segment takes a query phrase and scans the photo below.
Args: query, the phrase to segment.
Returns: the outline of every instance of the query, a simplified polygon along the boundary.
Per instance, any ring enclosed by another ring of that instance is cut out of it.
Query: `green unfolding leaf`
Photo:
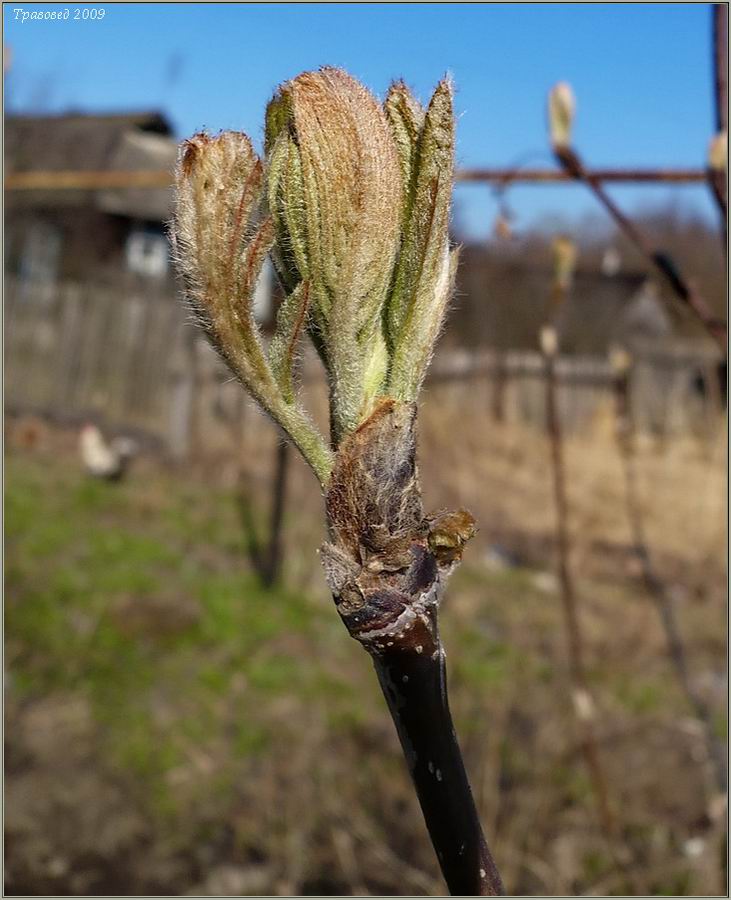
[[[278,91],[268,104],[265,115],[265,153],[268,157],[273,149],[275,142],[286,129],[291,115],[291,107],[287,94],[282,91]]]
[[[288,236],[287,220],[285,210],[285,181],[288,157],[288,143],[286,134],[280,134],[268,152],[267,169],[267,200],[269,211],[275,226],[276,241],[272,251],[272,259],[279,278],[287,292],[292,291],[301,280],[292,243]]]
[[[403,344],[423,339],[414,333],[414,324],[423,323],[426,333],[439,332],[432,319],[443,312],[443,301],[436,294],[443,271],[448,242],[449,211],[452,187],[454,144],[454,126],[451,85],[445,80],[437,87],[428,108],[418,143],[411,210],[405,230],[395,281],[386,316],[387,336],[392,354],[396,357]]]
[[[451,250],[444,248],[441,271],[437,274],[430,298],[428,315],[416,319],[395,352],[392,364],[389,386],[389,393],[398,399],[412,401],[417,397],[444,322],[446,310],[453,291],[459,255],[459,247]]]
[[[424,122],[424,110],[403,82],[394,82],[389,91],[383,106],[390,125],[399,156],[402,174],[402,225],[408,221],[413,197],[413,187],[418,155],[418,145]]]

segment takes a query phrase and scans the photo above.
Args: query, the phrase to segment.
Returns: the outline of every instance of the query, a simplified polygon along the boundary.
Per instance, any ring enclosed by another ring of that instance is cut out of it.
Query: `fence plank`
[[[222,383],[231,379],[213,353],[201,352],[200,338],[184,308],[170,293],[144,293],[118,287],[70,284],[37,286],[8,279],[6,286],[6,397],[10,408],[33,409],[75,418],[90,414],[102,415],[112,424],[143,429],[163,440],[178,459],[187,456],[200,440],[202,450],[218,447],[230,440],[231,416],[221,414]],[[461,402],[465,384],[473,397],[478,390],[483,410],[491,404],[493,418],[544,423],[543,363],[539,352],[444,349],[437,357],[429,376],[427,402]],[[639,424],[649,431],[708,430],[707,412],[723,413],[722,397],[701,394],[710,369],[717,364],[717,352],[699,347],[648,344],[636,347],[631,393]],[[567,428],[576,429],[592,422],[612,388],[612,372],[607,360],[597,357],[566,357],[555,360],[560,413]],[[317,390],[324,377],[315,359],[304,359],[301,382]]]

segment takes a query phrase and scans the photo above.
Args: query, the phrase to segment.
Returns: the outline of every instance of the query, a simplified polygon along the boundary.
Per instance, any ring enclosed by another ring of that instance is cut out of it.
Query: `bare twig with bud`
[[[551,309],[548,321],[540,330],[540,345],[544,360],[546,399],[546,427],[550,446],[554,501],[556,516],[556,544],[559,582],[566,634],[568,662],[573,704],[573,710],[579,733],[579,742],[596,800],[599,820],[606,838],[611,838],[615,832],[615,818],[610,804],[606,778],[595,732],[596,707],[586,674],[585,647],[577,597],[571,565],[571,546],[569,526],[569,507],[562,426],[557,395],[556,361],[560,344],[559,332],[556,324],[561,310],[565,305],[573,282],[577,257],[576,244],[568,236],[558,236],[553,243],[553,281],[551,293]]]
[[[695,316],[725,353],[727,331],[725,322],[715,315],[695,286],[682,273],[677,263],[667,252],[654,248],[647,238],[621,210],[607,193],[602,184],[587,168],[572,144],[572,131],[576,108],[576,102],[570,85],[560,81],[548,94],[548,121],[550,141],[557,161],[569,176],[586,184],[591,190],[619,227],[647,260],[663,277],[674,293]]]
[[[416,459],[417,400],[451,294],[457,258],[448,237],[454,158],[454,124],[451,83],[443,80],[424,109],[403,83],[393,84],[382,107],[362,85],[340,69],[326,68],[303,74],[281,86],[267,108],[264,163],[258,159],[246,135],[226,132],[214,138],[200,133],[182,144],[177,172],[177,203],[172,235],[190,303],[214,346],[259,404],[293,440],[324,488],[329,539],[320,550],[326,576],[339,613],[350,634],[370,653],[399,735],[443,874],[452,894],[501,894],[502,884],[483,836],[449,712],[444,659],[437,618],[440,596],[476,526],[466,510],[427,516],[423,511]],[[295,363],[304,337],[308,335],[322,360],[330,387],[330,437],[321,435],[304,409],[296,386]],[[252,315],[252,294],[266,254],[270,254],[285,292],[271,343],[266,348]]]

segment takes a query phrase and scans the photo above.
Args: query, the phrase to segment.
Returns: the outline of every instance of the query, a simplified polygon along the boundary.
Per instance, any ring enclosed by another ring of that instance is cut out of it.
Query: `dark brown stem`
[[[578,154],[573,149],[566,147],[555,147],[554,151],[557,160],[569,175],[587,185],[617,224],[651,265],[657,269],[672,289],[675,294],[694,315],[719,345],[723,353],[726,354],[726,324],[714,314],[698,291],[687,280],[669,254],[654,248],[644,235],[620,209],[607,193],[601,182],[587,170]]]
[[[634,424],[629,389],[629,372],[623,371],[615,374],[615,404],[617,424],[616,430],[618,446],[624,470],[626,508],[630,527],[633,553],[639,563],[643,583],[657,610],[665,634],[670,659],[688,703],[703,726],[709,758],[713,766],[715,781],[719,790],[723,792],[727,791],[727,775],[725,757],[722,745],[715,733],[712,712],[705,700],[694,687],[690,674],[685,645],[675,613],[674,605],[665,585],[655,570],[646,540],[638,490],[633,443]]]
[[[430,647],[420,653],[388,650],[373,657],[375,669],[395,725],[435,851],[451,895],[494,896],[504,894],[502,882],[484,837],[448,706],[445,658],[440,646]]]
[[[613,836],[615,829],[614,816],[609,803],[607,786],[593,724],[594,712],[594,703],[589,690],[585,669],[583,642],[572,575],[569,562],[570,548],[568,528],[568,510],[561,424],[557,408],[555,362],[554,352],[544,353],[545,365],[546,405],[547,429],[550,443],[555,507],[556,511],[556,535],[559,579],[567,636],[570,678],[572,682],[574,710],[580,731],[581,748],[593,787],[601,824],[606,836]]]
[[[461,557],[462,547],[474,532],[474,519],[464,510],[432,517],[423,514],[415,460],[415,406],[385,399],[371,417],[341,443],[326,494],[326,507],[331,541],[321,547],[322,562],[339,613],[349,633],[370,653],[399,736],[432,842],[450,892],[457,895],[499,895],[505,892],[486,843],[462,759],[448,705],[444,657],[436,618],[445,578]]]

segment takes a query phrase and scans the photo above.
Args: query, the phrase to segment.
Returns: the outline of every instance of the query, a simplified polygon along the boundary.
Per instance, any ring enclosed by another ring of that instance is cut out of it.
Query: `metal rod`
[[[83,190],[153,188],[171,188],[173,184],[172,172],[165,170],[114,171],[60,171],[37,171],[11,172],[6,175],[5,190]]]
[[[172,186],[172,173],[166,170],[112,171],[77,171],[71,170],[10,172],[6,175],[5,189],[12,191],[35,190],[86,190],[152,188],[166,188]],[[565,184],[574,180],[560,169],[461,169],[456,174],[456,181],[466,183],[487,182]],[[703,183],[707,177],[705,171],[700,169],[602,169],[589,173],[596,179],[603,182],[649,183]]]
[[[457,170],[455,177],[458,182],[487,182],[564,184],[575,179],[562,170],[546,169],[531,169],[479,168]],[[590,174],[599,181],[606,182],[651,183],[703,183],[706,177],[705,170],[690,168],[688,169],[609,169],[593,170]]]

